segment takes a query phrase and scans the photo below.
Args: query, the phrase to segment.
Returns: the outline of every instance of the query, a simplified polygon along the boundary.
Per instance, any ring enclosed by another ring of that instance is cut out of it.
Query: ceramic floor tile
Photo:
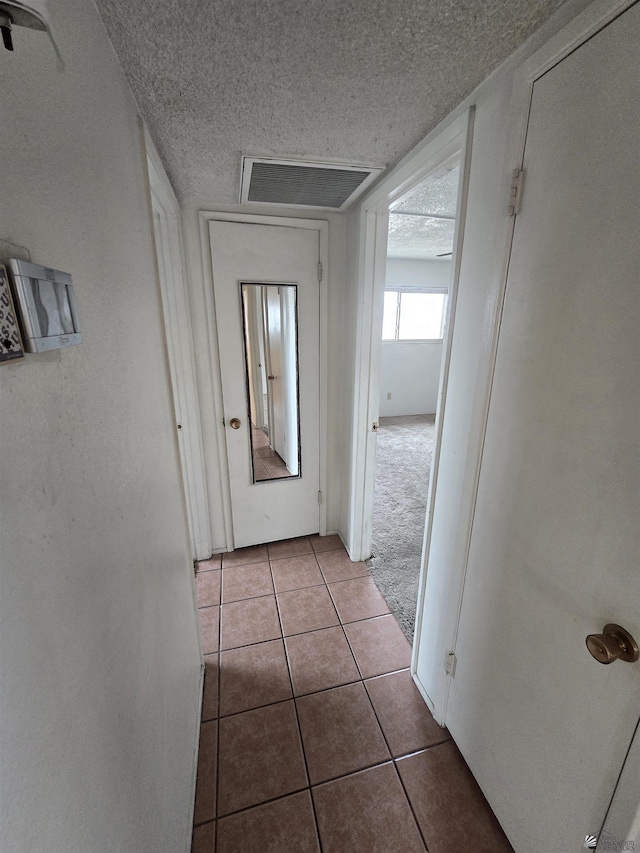
[[[385,761],[390,755],[363,684],[356,683],[301,697],[296,700],[305,754],[311,782],[315,784]]]
[[[321,569],[327,583],[361,576],[365,576],[369,574],[368,568],[364,562],[352,562],[344,549],[340,550],[339,549],[322,552],[317,552],[316,556]]]
[[[220,719],[219,794],[219,815],[223,815],[297,791],[307,786],[307,779],[293,701],[289,701]]]
[[[298,556],[305,554],[314,553],[307,536],[294,538],[268,544],[269,558],[272,560]]]
[[[307,587],[324,584],[324,579],[313,554],[308,554],[295,557],[271,560],[271,566],[276,592],[280,592]]]
[[[317,586],[308,588],[279,593],[277,597],[283,629],[285,636],[338,625],[339,621],[328,591],[325,586]]]
[[[264,446],[255,449],[254,454],[259,458],[266,458],[270,457],[275,458],[278,454],[268,446]]]
[[[257,430],[252,433],[252,444],[255,449],[266,448],[269,446],[269,440],[266,434],[261,430]]]
[[[310,793],[304,791],[221,819],[218,824],[218,853],[320,853]]]
[[[360,676],[342,628],[335,627],[288,637],[285,641],[295,696],[299,696],[357,681]]]
[[[200,625],[203,654],[209,654],[217,652],[219,647],[219,628],[220,608],[216,606],[198,609]]]
[[[269,562],[264,562],[222,569],[222,600],[225,604],[230,602],[272,594],[273,586]]]
[[[266,458],[262,461],[264,466],[272,478],[286,477],[291,475],[284,463],[280,461],[278,462],[272,462],[270,458]]]
[[[345,625],[345,632],[363,678],[369,678],[409,667],[411,660],[411,647],[392,614]]]
[[[194,825],[216,818],[216,790],[217,744],[218,725],[217,720],[201,724],[197,771],[194,820]]]
[[[222,554],[222,568],[225,568],[259,562],[265,562],[268,558],[267,545],[257,545],[238,549],[231,552]]]
[[[399,672],[377,677],[366,681],[365,685],[393,756],[398,757],[447,740],[450,736],[446,729],[439,726],[435,721],[414,683],[408,669]]]
[[[205,671],[202,708],[202,720],[203,722],[217,718],[218,714],[218,654],[204,655]]]
[[[458,853],[463,850],[472,850],[476,853],[514,853],[510,845],[471,773],[454,743],[449,741],[445,743],[397,761],[397,767],[412,805],[430,853]]]
[[[279,638],[281,634],[278,617],[275,597],[271,595],[221,605],[221,649],[229,649]]]
[[[191,853],[214,853],[215,829],[215,820],[208,823],[195,827],[193,832]]]
[[[312,793],[316,811],[323,853],[392,853],[425,853],[425,848],[405,794],[392,764],[384,764],[313,788]],[[470,853],[476,849],[472,846],[459,848],[456,853]]]
[[[254,464],[253,468],[255,481],[258,481],[271,479],[271,475],[265,466],[258,460]]]
[[[222,555],[218,554],[213,556],[208,560],[200,561],[195,563],[195,570],[197,574],[202,572],[214,570],[219,570],[221,567],[221,561]]]
[[[344,546],[339,536],[336,534],[325,536],[320,536],[318,533],[309,537],[310,542],[315,553],[333,550],[344,550]]]
[[[329,589],[340,619],[342,623],[352,622],[386,614],[390,612],[387,604],[371,577],[360,577],[353,579],[341,581],[329,584]]]
[[[227,651],[223,651],[220,656],[220,716],[232,714],[292,698],[292,693],[290,679],[282,640],[274,640]]]
[[[195,578],[198,608],[213,606],[220,604],[221,571],[217,570],[215,571],[206,571],[198,573]]]

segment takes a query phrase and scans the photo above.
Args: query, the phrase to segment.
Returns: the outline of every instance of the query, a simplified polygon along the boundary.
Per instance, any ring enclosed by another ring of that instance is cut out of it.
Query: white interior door
[[[516,220],[456,651],[457,659],[446,721],[518,853],[579,853],[588,834],[599,834],[637,722],[640,705],[640,663],[599,664],[588,654],[584,638],[614,621],[640,639],[640,470],[637,447],[640,418],[640,291],[639,76],[640,5],[634,5],[534,83],[524,159],[526,179],[522,209]]]
[[[319,257],[319,231],[276,225],[264,225],[214,220],[210,222],[211,249],[229,474],[234,545],[238,547],[319,532],[319,285],[317,272]],[[274,285],[295,285],[296,303],[299,386],[300,442],[300,471],[297,477],[253,482],[251,454],[251,431],[243,334],[241,283]],[[240,419],[240,429],[231,429],[231,418]]]

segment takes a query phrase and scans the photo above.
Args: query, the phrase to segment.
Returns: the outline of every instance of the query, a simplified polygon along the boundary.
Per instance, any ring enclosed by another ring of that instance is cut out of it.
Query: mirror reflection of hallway
[[[379,424],[376,446],[376,472],[372,519],[372,556],[368,561],[373,577],[408,639],[413,638],[428,496],[435,437],[435,415],[438,405],[451,276],[459,174],[458,162],[450,162],[428,177],[390,210],[384,300],[380,378]]]
[[[296,286],[291,284],[242,283],[243,326],[249,415],[251,423],[251,458],[254,483],[276,479],[300,477],[300,457],[298,389]]]

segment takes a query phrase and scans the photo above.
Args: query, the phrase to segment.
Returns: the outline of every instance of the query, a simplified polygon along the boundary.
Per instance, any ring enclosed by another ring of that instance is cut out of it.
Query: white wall
[[[380,380],[380,417],[421,414],[435,414],[443,348],[442,342],[409,343],[399,342],[382,342]],[[451,260],[432,260],[388,258],[386,268],[386,287],[449,287],[451,274]]]
[[[130,853],[187,851],[190,832],[200,676],[200,660],[192,591],[192,571],[178,466],[136,108],[93,4],[59,0],[51,6],[67,72],[58,74],[47,37],[27,29],[14,30],[15,53],[2,53],[0,149],[3,157],[0,237],[28,248],[34,261],[73,273],[84,344],[0,366],[2,393],[0,441],[2,526],[0,587],[2,766],[0,850],[10,853]]]
[[[441,342],[418,343],[414,342],[383,342],[381,355],[380,400],[379,413],[381,417],[426,414],[435,414],[443,346]]]
[[[219,368],[218,358],[210,359],[203,261],[209,251],[208,237],[203,247],[200,230],[199,212],[197,208],[185,207],[183,217],[186,261],[189,282],[202,421],[211,520],[212,546],[214,551],[226,551],[227,547],[223,510],[223,497],[226,475],[222,468],[218,434],[218,422],[222,417],[222,411],[215,390]],[[342,412],[344,369],[342,356],[344,341],[342,332],[344,311],[345,267],[345,217],[339,214],[323,214],[292,209],[277,208],[270,211],[272,215],[328,220],[329,268],[320,286],[328,289],[328,399],[327,403],[328,445],[328,464],[326,493],[327,529],[329,533],[337,531],[340,507],[341,459],[344,438],[342,434]],[[213,199],[207,210],[219,212],[235,212],[265,214],[269,211],[254,205],[218,206]]]
[[[386,286],[423,287],[427,286],[449,288],[451,279],[451,259],[430,260],[426,259],[411,259],[388,257],[386,265]]]

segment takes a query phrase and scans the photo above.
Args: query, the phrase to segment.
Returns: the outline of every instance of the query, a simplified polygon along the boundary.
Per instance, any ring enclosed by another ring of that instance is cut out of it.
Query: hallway
[[[311,536],[237,550],[197,564],[196,585],[206,667],[192,853],[312,853],[349,853],[396,850],[453,853],[472,849],[478,853],[499,853],[512,850],[449,734],[435,723],[409,676],[411,649],[363,563],[352,563],[337,536]]]

